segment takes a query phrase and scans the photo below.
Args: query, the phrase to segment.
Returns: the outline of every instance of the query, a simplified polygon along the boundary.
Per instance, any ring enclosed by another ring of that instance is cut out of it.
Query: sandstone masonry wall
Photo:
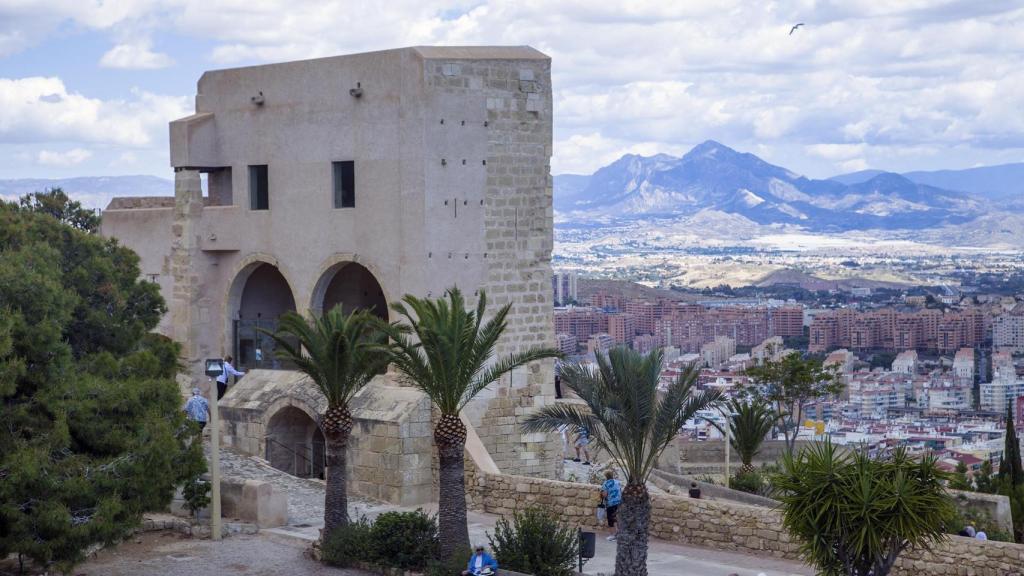
[[[781,514],[778,510],[754,506],[673,496],[653,495],[652,501],[651,536],[659,539],[777,558],[799,559],[798,546],[782,528]],[[468,479],[467,497],[470,508],[502,516],[530,506],[540,507],[559,515],[563,522],[591,529],[600,528],[594,512],[599,488],[595,486],[508,475],[484,474],[473,471]],[[908,551],[901,556],[894,574],[908,576],[1024,576],[1024,545],[970,539],[954,536],[932,551]]]
[[[553,244],[553,215],[550,164],[552,149],[552,112],[550,59],[524,60],[438,60],[427,63],[425,83],[439,95],[460,102],[474,92],[485,100],[486,152],[486,180],[484,193],[483,254],[486,269],[482,287],[486,290],[493,309],[511,302],[513,307],[508,328],[496,351],[501,356],[537,346],[554,347],[554,335],[550,263]],[[517,370],[498,384],[496,396],[490,400],[476,430],[500,470],[534,476],[557,478],[562,459],[548,456],[559,451],[558,441],[553,434],[524,434],[517,427],[523,416],[554,400],[552,359]],[[462,117],[473,113],[465,110]]]

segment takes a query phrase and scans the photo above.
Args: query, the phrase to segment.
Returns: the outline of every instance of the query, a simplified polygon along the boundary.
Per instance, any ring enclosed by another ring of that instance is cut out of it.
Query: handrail
[[[298,464],[296,458],[302,458],[307,464],[306,475],[313,475],[313,461],[309,458],[290,447],[273,437],[267,436],[265,439],[268,444],[273,443],[285,449],[293,455],[293,464],[292,475],[298,476]],[[267,451],[268,461],[269,459],[269,445]],[[306,444],[302,444],[302,446],[307,446]]]

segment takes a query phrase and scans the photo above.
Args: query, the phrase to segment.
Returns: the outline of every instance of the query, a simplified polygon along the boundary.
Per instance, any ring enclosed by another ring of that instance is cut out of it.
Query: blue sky
[[[816,178],[869,167],[896,170],[954,168],[1024,161],[1024,3],[1004,1],[917,0],[676,1],[484,1],[298,2],[283,0],[0,0],[0,178],[136,174],[170,175],[167,160],[167,121],[190,113],[196,81],[203,70],[419,44],[530,44],[553,56],[556,126],[553,172],[590,172],[627,152],[680,154],[700,141],[711,138]],[[806,25],[789,36],[795,21]]]

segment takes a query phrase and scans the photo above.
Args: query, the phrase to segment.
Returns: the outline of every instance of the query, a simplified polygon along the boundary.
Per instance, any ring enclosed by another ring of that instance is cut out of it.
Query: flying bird
[[[789,33],[789,35],[791,35],[800,27],[805,25],[801,22],[794,25],[791,29]]]

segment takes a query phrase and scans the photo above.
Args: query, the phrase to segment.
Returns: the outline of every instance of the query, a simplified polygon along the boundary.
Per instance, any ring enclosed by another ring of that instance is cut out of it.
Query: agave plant
[[[719,398],[718,390],[698,390],[696,384],[699,372],[694,367],[687,370],[660,395],[658,387],[663,358],[661,349],[644,355],[626,348],[614,348],[606,356],[597,355],[597,367],[579,363],[564,365],[560,373],[563,382],[584,401],[585,405],[558,403],[546,406],[526,418],[523,425],[525,432],[552,431],[563,425],[578,429],[587,428],[597,446],[607,452],[626,476],[617,542],[615,574],[621,576],[646,576],[650,499],[646,484],[659,456],[678,433],[681,427],[699,411],[715,405]]]
[[[320,426],[325,438],[327,462],[327,483],[325,495],[325,537],[337,528],[348,524],[347,501],[347,472],[346,449],[354,423],[349,407],[352,397],[386,367],[387,359],[381,348],[385,341],[384,335],[377,329],[375,317],[365,310],[358,310],[345,316],[340,304],[320,317],[311,317],[308,321],[292,311],[280,317],[277,332],[264,331],[278,344],[276,354],[292,363],[310,377],[327,399],[328,406],[320,420]]]

